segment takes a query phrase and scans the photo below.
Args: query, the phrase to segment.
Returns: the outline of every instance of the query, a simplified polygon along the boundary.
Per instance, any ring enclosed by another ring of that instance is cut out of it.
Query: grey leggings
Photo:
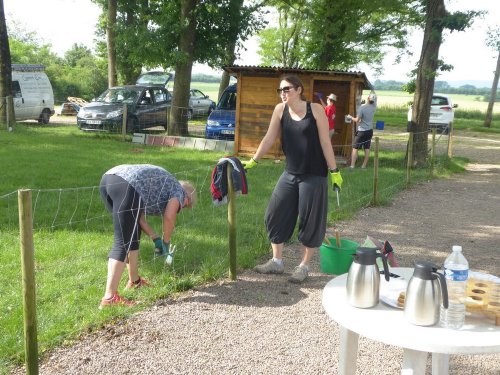
[[[298,218],[299,224],[298,240],[305,246],[311,248],[315,248],[321,246],[326,232],[326,225],[328,205],[328,190],[326,177],[311,175],[293,175],[285,171],[281,176],[278,181],[273,192],[265,214],[265,222],[269,238],[272,243],[278,244],[283,243],[289,240],[293,234]]]
[[[126,260],[128,251],[138,250],[141,232],[139,222],[141,211],[141,200],[139,195],[136,191],[127,181],[120,177],[115,175],[105,175],[101,178],[100,189],[100,195],[108,211],[112,213],[114,230],[114,242],[108,257],[123,262]]]

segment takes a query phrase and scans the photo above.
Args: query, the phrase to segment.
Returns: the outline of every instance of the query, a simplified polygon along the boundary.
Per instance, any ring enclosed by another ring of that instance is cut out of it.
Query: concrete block
[[[145,144],[146,142],[146,134],[140,133],[135,133],[133,134],[132,143],[142,144]]]
[[[185,140],[184,144],[183,146],[187,148],[195,148],[195,140],[194,138],[190,138],[186,137]]]
[[[205,150],[206,139],[199,138],[195,138],[195,143],[194,148],[198,150]]]
[[[205,143],[205,150],[209,150],[211,151],[215,150],[218,141],[216,140],[209,140],[207,139]]]

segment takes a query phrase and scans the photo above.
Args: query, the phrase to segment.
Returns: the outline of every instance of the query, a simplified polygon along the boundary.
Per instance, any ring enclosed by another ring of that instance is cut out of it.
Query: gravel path
[[[286,275],[261,275],[248,270],[239,274],[236,283],[225,280],[184,293],[130,318],[86,337],[71,347],[59,348],[48,354],[40,364],[40,374],[330,374],[338,374],[339,328],[325,315],[321,302],[323,286],[333,277],[319,273],[319,254],[312,265],[312,276],[301,286],[289,284]],[[360,242],[368,235],[389,240],[395,249],[400,266],[411,267],[414,259],[428,259],[441,265],[454,244],[461,244],[472,269],[500,275],[499,249],[500,237],[500,136],[495,141],[458,136],[455,140],[455,154],[472,158],[467,172],[448,179],[434,181],[403,191],[389,206],[364,209],[352,220],[336,224],[342,236]],[[358,374],[399,374],[401,370],[402,349],[359,337]],[[500,355],[457,356],[450,357],[450,374],[500,375]],[[300,257],[299,247],[295,243],[285,250],[286,273],[290,273]],[[22,369],[17,369],[13,374],[23,374]]]

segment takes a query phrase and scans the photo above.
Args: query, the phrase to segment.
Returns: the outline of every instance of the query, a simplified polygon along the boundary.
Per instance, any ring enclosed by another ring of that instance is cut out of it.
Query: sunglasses
[[[296,88],[293,86],[284,86],[284,87],[276,89],[277,93],[279,94],[284,93],[288,93],[290,90]]]

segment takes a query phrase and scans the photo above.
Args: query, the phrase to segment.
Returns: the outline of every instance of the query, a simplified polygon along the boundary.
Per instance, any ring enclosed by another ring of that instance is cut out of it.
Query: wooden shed
[[[334,93],[337,97],[336,105],[337,109],[335,131],[332,142],[336,156],[339,162],[345,161],[350,158],[354,130],[351,124],[345,124],[345,114],[355,115],[357,106],[361,104],[363,90],[373,88],[364,73],[360,72],[328,71],[291,68],[248,66],[224,66],[224,70],[237,79],[237,95],[234,155],[251,156],[256,150],[268,128],[272,113],[276,104],[281,101],[275,90],[279,87],[281,76],[285,74],[293,74],[299,77],[304,85],[306,99],[310,101],[319,102],[313,92],[320,92],[324,94],[325,102],[327,94]],[[283,157],[279,139],[267,157],[279,159]]]

